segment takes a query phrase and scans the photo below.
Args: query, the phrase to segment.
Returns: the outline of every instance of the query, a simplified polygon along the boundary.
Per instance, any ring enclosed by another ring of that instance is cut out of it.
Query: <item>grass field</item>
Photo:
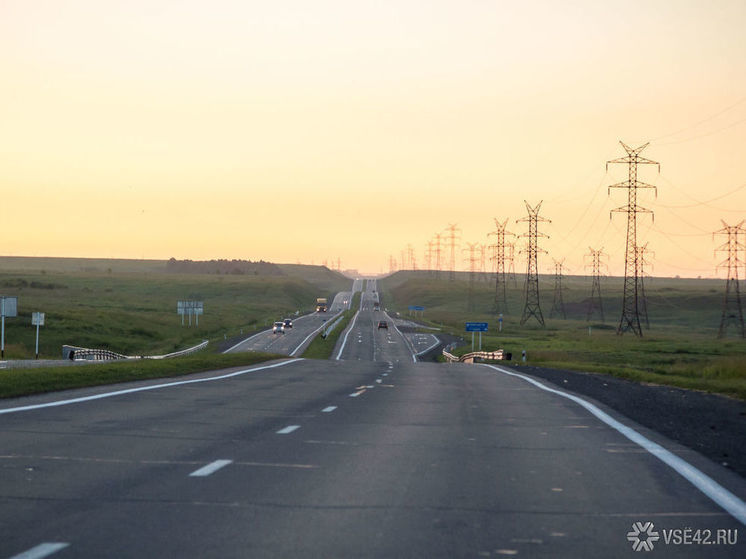
[[[267,277],[247,275],[177,274],[165,272],[165,261],[111,260],[1,257],[0,262],[0,295],[18,297],[19,317],[6,319],[5,359],[25,359],[34,357],[35,328],[31,326],[31,312],[46,312],[46,323],[40,331],[40,353],[42,358],[61,358],[62,344],[109,349],[119,353],[134,355],[162,354],[192,346],[204,339],[215,341],[260,329],[285,316],[312,310],[316,297],[330,297],[338,291],[349,289],[350,280],[321,266],[280,265],[284,276]],[[179,300],[204,300],[204,315],[200,317],[199,326],[183,326],[175,308]]]
[[[66,367],[44,367],[29,369],[11,369],[0,372],[0,398],[8,398],[68,389],[168,377],[174,377],[192,373],[253,365],[279,356],[254,352],[249,353],[215,354],[207,350],[193,355],[176,359],[160,360],[140,360],[78,365]]]
[[[464,322],[469,321],[489,322],[489,331],[483,338],[483,349],[503,348],[519,360],[522,351],[526,350],[529,363],[533,365],[606,373],[645,382],[666,384],[721,393],[746,399],[746,340],[736,337],[734,328],[723,340],[717,339],[724,291],[724,280],[705,280],[666,278],[647,279],[645,285],[650,328],[643,327],[643,337],[616,334],[621,312],[623,278],[606,278],[602,284],[604,322],[597,312],[590,321],[586,320],[591,289],[590,278],[565,277],[563,296],[566,318],[549,317],[554,302],[553,281],[540,281],[541,306],[546,326],[541,328],[533,318],[522,327],[523,295],[519,277],[517,287],[510,282],[507,294],[509,312],[504,314],[502,334],[497,332],[498,318],[494,312],[494,283],[479,280],[470,286],[467,274],[458,274],[455,281],[449,281],[445,272],[438,281],[425,272],[401,272],[379,281],[384,306],[406,316],[409,304],[426,307],[424,318],[430,324],[442,326],[468,342],[455,353],[471,351],[471,337],[464,332]]]

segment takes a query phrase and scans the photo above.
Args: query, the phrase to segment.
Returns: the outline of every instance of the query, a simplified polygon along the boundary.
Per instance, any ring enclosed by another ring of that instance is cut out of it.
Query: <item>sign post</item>
[[[36,335],[35,358],[38,359],[39,357],[39,336],[40,326],[43,326],[45,322],[45,313],[39,312],[32,312],[32,325],[36,325]]]
[[[502,330],[503,318],[503,314],[501,313],[500,312],[498,320],[499,326],[499,332],[503,331]]]
[[[204,313],[204,308],[203,301],[177,301],[177,314],[181,315],[181,322],[184,327],[184,315],[188,316],[188,324],[191,328],[192,322],[192,316],[195,316],[196,326],[199,326],[199,316]]]
[[[5,317],[17,317],[17,297],[12,297],[0,296],[0,358],[4,358],[4,353],[5,341],[4,337],[5,331]]]
[[[484,322],[465,322],[465,332],[472,332],[472,352],[474,349],[474,332],[479,332],[479,349],[481,352],[482,342],[482,332],[488,331],[488,323]]]

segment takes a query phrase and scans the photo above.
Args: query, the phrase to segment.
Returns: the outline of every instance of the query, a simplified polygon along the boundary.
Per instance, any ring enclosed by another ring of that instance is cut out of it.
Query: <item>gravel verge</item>
[[[639,383],[606,375],[526,366],[507,366],[512,370],[548,381],[561,389],[588,396],[608,406],[636,422],[696,451],[746,478],[746,402],[718,395],[666,386]]]

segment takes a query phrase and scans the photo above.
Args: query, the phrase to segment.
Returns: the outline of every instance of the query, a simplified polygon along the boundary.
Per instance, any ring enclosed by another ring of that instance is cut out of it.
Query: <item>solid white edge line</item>
[[[277,431],[276,430],[276,434],[289,434],[299,429],[301,425],[290,425],[286,427]]]
[[[26,551],[11,557],[10,559],[41,559],[69,546],[69,543],[57,542],[49,542],[40,544]]]
[[[546,391],[574,401],[600,420],[643,448],[673,469],[742,524],[746,525],[746,503],[704,473],[660,445],[648,439],[633,429],[616,420],[593,404],[577,396],[551,388],[529,377],[509,371],[495,365],[482,365],[508,375],[520,378]]]
[[[204,477],[208,476],[222,468],[232,463],[232,460],[217,460],[189,474],[189,477]]]
[[[422,355],[427,352],[429,351],[441,343],[439,339],[435,335],[431,334],[427,334],[431,336],[436,340],[434,344],[416,354],[418,356]]]
[[[221,353],[226,354],[230,352],[241,345],[253,339],[269,332],[271,329],[268,328],[250,336],[244,339]]]
[[[286,360],[270,365],[256,367],[214,377],[173,382],[123,390],[70,399],[12,408],[0,409],[0,415],[12,413],[66,405],[85,402],[139,392],[171,387],[176,386],[221,380],[246,374],[262,370],[274,368],[301,361],[302,359]]]
[[[389,316],[387,312],[383,312],[391,322],[398,334],[401,336],[405,343],[410,349],[414,364],[417,363],[417,355],[414,351],[414,347],[398,328],[393,319]]]
[[[326,326],[328,326],[330,322],[334,320],[344,312],[342,311],[334,315],[333,315],[324,322],[316,329],[309,334],[290,354],[291,357],[295,355],[295,354],[306,342],[310,338],[315,335]]]
[[[340,360],[341,355],[345,347],[349,333],[353,330],[355,323],[360,311],[358,310],[355,314],[352,322],[344,336],[342,344],[338,353],[334,360]]]

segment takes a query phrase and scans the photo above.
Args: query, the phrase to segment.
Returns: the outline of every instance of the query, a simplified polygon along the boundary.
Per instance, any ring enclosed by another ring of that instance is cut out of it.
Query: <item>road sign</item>
[[[35,354],[37,360],[39,356],[39,330],[40,326],[44,325],[45,321],[45,313],[39,312],[32,312],[32,325],[36,325],[36,337]]]
[[[0,315],[8,318],[17,316],[17,297],[12,297],[0,296]]]
[[[488,323],[484,322],[466,322],[465,325],[465,331],[470,332],[484,332],[488,331]]]
[[[5,341],[4,337],[5,331],[5,317],[17,317],[17,297],[12,297],[0,296],[0,324],[1,322],[0,331],[0,358],[4,358],[4,353]]]
[[[424,311],[425,309],[425,307],[421,306],[410,305],[408,308],[408,310],[413,311]]]

